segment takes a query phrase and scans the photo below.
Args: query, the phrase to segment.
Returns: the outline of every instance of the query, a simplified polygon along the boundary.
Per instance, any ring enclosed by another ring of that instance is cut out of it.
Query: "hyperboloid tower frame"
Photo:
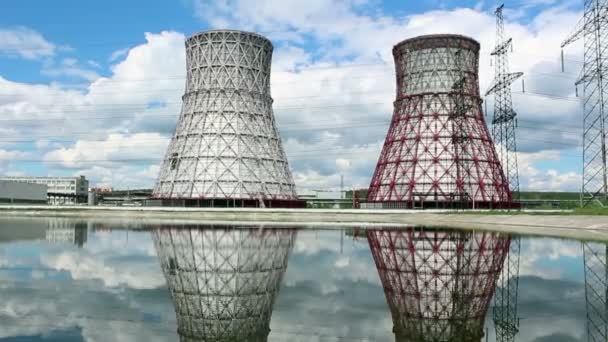
[[[461,232],[420,228],[412,228],[405,230],[377,229],[367,230],[367,237],[392,316],[394,326],[393,330],[397,342],[437,342],[446,341],[479,342],[484,335],[484,322],[490,302],[508,250],[509,238],[499,233],[481,232]]]
[[[232,30],[214,30],[196,34],[186,40],[187,78],[182,110],[173,138],[167,150],[152,197],[163,205],[206,206],[288,207],[303,206],[304,202],[298,201],[292,176],[273,114],[270,90],[270,76],[273,45],[269,40],[258,34]]]
[[[607,131],[606,122],[608,99],[608,78],[606,74],[606,65],[608,65],[608,9],[608,0],[584,0],[584,15],[573,33],[561,44],[562,48],[581,38],[584,38],[584,62],[582,76],[575,85],[583,84],[584,109],[583,122],[583,176],[581,192],[581,206],[586,206],[593,202],[598,202],[603,206],[608,205],[608,175],[606,153],[606,141]]]
[[[509,189],[482,113],[478,81],[479,43],[470,38],[458,35],[430,35],[405,40],[393,48],[397,78],[397,95],[390,127],[369,188],[367,202],[361,206],[371,208],[404,208],[425,207],[448,208],[502,208],[511,206]]]
[[[270,331],[270,323],[273,308],[296,236],[296,231],[292,229],[261,229],[257,227],[185,226],[171,226],[155,229],[152,233],[160,263],[175,306],[179,336],[181,342],[210,341],[241,341],[266,342]]]

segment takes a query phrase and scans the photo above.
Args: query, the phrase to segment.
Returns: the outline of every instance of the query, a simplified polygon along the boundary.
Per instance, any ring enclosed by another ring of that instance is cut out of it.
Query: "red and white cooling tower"
[[[411,208],[415,207],[448,208],[456,206],[467,208],[503,208],[511,205],[511,194],[483,115],[478,81],[479,43],[471,38],[458,35],[430,35],[408,39],[396,45],[393,49],[397,78],[397,93],[391,124],[370,185],[367,200],[362,206],[370,208]]]

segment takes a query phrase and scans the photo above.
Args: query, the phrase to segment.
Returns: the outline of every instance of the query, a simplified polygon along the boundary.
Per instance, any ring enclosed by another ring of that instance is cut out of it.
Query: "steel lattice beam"
[[[392,316],[394,326],[393,331],[398,342],[440,342],[444,341],[477,342],[484,336],[483,327],[488,308],[509,247],[509,237],[498,233],[480,232],[461,232],[414,228],[405,230],[375,229],[367,231],[367,237]]]
[[[293,178],[291,174],[272,110],[272,100],[270,92],[270,75],[273,46],[269,40],[255,33],[229,30],[213,30],[194,35],[186,40],[187,68],[187,78],[182,110],[175,133],[164,158],[153,196],[159,199],[209,199],[262,201],[267,200],[288,201],[297,199]]]
[[[608,245],[599,243],[583,242],[585,274],[585,293],[587,313],[587,327],[588,341],[593,342],[603,342],[608,341]]]
[[[607,129],[606,124],[608,93],[608,80],[605,69],[608,64],[608,13],[608,0],[584,0],[584,15],[572,34],[562,43],[562,48],[583,37],[584,43],[584,61],[582,77],[577,83],[583,86],[584,109],[583,122],[583,176],[581,192],[581,205],[585,206],[591,203],[598,203],[604,207],[608,202],[608,188],[606,150]]]
[[[478,81],[479,43],[470,38],[456,35],[432,35],[408,39],[396,45],[393,50],[395,61],[398,88],[393,117],[369,189],[367,202],[386,207],[416,207],[420,206],[453,207],[460,204],[465,207],[490,208],[504,207],[510,205],[508,185],[495,150],[482,112]]]

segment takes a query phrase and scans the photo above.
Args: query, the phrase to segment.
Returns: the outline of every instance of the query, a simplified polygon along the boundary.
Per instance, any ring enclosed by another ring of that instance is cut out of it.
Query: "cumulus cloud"
[[[494,17],[484,6],[436,10],[399,16],[374,10],[371,2],[356,0],[343,1],[315,0],[311,2],[265,0],[254,2],[239,0],[218,1],[194,0],[196,14],[213,27],[232,27],[259,31],[270,37],[275,44],[271,81],[274,110],[298,187],[338,188],[341,173],[347,186],[368,186],[390,120],[395,92],[395,80],[391,50],[395,43],[416,35],[445,32],[459,33],[472,36],[482,43],[480,70],[481,90],[487,89],[493,77],[489,54],[494,44]],[[157,161],[163,156],[164,146],[173,132],[180,109],[185,73],[184,35],[177,32],[145,33],[146,43],[114,51],[110,57],[110,76],[102,76],[69,60],[64,60],[54,75],[78,77],[90,83],[83,89],[67,90],[58,85],[33,85],[14,82],[0,78],[0,85],[9,96],[0,98],[0,115],[12,121],[0,129],[6,139],[22,139],[29,136],[51,135],[39,150],[52,172],[78,169],[95,174],[94,182],[110,182],[109,173],[130,182],[134,173],[155,171],[156,161],[133,166],[110,164],[91,165],[92,160],[146,158],[154,153]],[[515,43],[511,69],[526,72],[526,94],[514,93],[515,110],[519,113],[519,147],[522,152],[522,183],[531,189],[573,189],[580,178],[576,172],[545,169],[543,151],[558,151],[577,148],[580,144],[580,104],[575,100],[561,98],[574,96],[573,81],[580,65],[576,60],[582,49],[575,45],[566,52],[566,74],[559,74],[559,44],[582,14],[564,6],[544,2],[534,4],[535,11],[527,13],[526,21],[514,13],[507,15],[506,30]],[[146,147],[141,141],[142,133],[158,141]],[[557,97],[549,98],[532,93],[546,93]],[[491,116],[492,100],[489,96],[487,105]]]
[[[56,45],[48,41],[38,32],[32,29],[25,27],[14,27],[10,28],[0,28],[0,53],[10,56],[16,56],[28,59],[37,59],[54,55],[57,48]]]
[[[77,60],[73,58],[64,58],[60,63],[56,63],[52,62],[46,63],[41,72],[43,74],[49,76],[55,77],[66,76],[77,79],[83,79],[87,81],[93,81],[101,77],[97,72],[79,64]],[[98,65],[90,63],[91,61],[88,62],[93,67],[98,67]]]
[[[62,166],[70,168],[80,168],[84,166],[93,164],[98,166],[111,165],[115,163],[143,162],[150,163],[150,159],[155,160],[160,160],[168,143],[168,138],[157,133],[139,133],[131,135],[126,135],[115,133],[111,133],[104,141],[97,141],[79,140],[71,147],[58,149],[48,152],[44,157],[47,162],[60,163]]]
[[[490,63],[490,52],[494,45],[495,18],[485,7],[436,10],[399,17],[376,11],[366,11],[368,2],[317,0],[305,5],[296,1],[280,2],[273,0],[258,1],[254,4],[243,0],[231,0],[222,3],[198,0],[194,2],[199,17],[213,26],[228,26],[264,32],[279,46],[273,62],[280,67],[272,79],[275,110],[284,135],[288,137],[287,148],[289,157],[297,154],[296,149],[313,151],[322,143],[328,150],[337,149],[336,154],[319,154],[303,168],[301,163],[293,162],[296,175],[300,175],[300,182],[311,180],[318,186],[314,172],[334,179],[329,181],[335,187],[342,171],[335,159],[353,153],[353,159],[366,158],[353,151],[382,143],[388,127],[394,98],[394,73],[392,69],[392,46],[401,40],[418,35],[450,32],[471,36],[481,42],[480,81],[482,92],[489,86],[494,76]],[[581,13],[550,1],[528,5],[522,11],[541,6],[537,14],[525,13],[530,20],[522,20],[521,13],[508,12],[505,30],[515,41],[515,50],[511,57],[512,70],[524,71],[526,84],[525,89],[519,84],[513,85],[515,110],[519,113],[519,149],[525,153],[542,155],[541,151],[572,149],[580,146],[580,104],[574,97],[574,75],[580,66],[575,56],[581,53],[579,45],[567,50],[566,73],[560,74],[559,44],[579,19]],[[541,169],[543,157],[531,160],[522,154],[522,164],[530,168],[521,172],[524,184],[535,190],[563,189],[573,190],[578,173]],[[370,179],[377,154],[369,159],[368,168],[346,173],[348,184],[356,184],[360,178]],[[323,127],[323,123],[331,121],[327,129],[290,131],[283,129],[294,120],[301,127]],[[492,115],[493,99],[490,95],[487,99],[488,115]]]

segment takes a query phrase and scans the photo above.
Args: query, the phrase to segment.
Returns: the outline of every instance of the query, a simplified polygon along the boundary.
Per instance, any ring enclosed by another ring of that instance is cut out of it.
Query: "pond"
[[[496,341],[496,332],[515,333],[515,341],[606,341],[606,244],[540,237],[513,236],[497,232],[452,230],[445,228],[395,227],[349,228],[258,226],[254,223],[235,226],[140,223],[136,221],[109,222],[60,218],[2,218],[0,222],[0,341],[406,341]]]

